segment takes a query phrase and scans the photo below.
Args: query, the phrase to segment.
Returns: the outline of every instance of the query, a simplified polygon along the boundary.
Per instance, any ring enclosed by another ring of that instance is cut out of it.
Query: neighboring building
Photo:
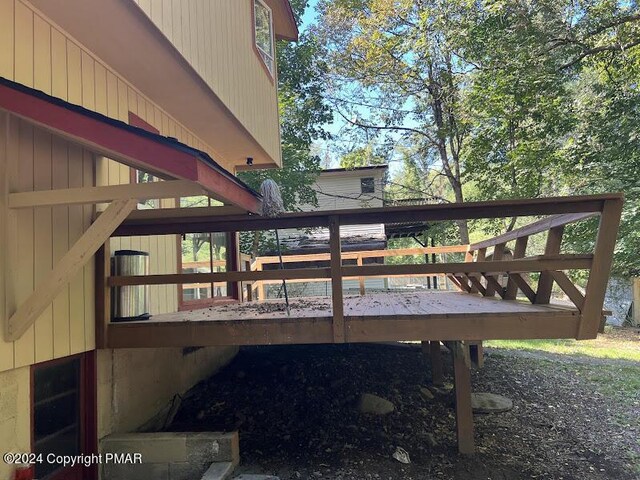
[[[375,165],[350,169],[340,168],[323,170],[317,178],[313,188],[317,194],[318,206],[305,205],[301,206],[302,211],[355,209],[362,208],[380,208],[384,206],[384,185],[388,170],[388,165]],[[358,251],[383,250],[388,246],[384,223],[371,225],[349,225],[340,227],[342,248],[343,252]],[[297,230],[284,230],[281,234],[282,254],[291,255],[329,252],[329,233],[327,228],[319,228],[311,231]],[[331,291],[330,282],[293,283],[289,289],[296,295],[307,296],[330,295]],[[369,291],[384,288],[384,278],[367,278],[364,285]],[[359,290],[358,280],[346,280],[343,285],[347,293]],[[273,285],[268,293],[272,296],[280,294],[278,285]],[[364,263],[383,263],[380,259],[366,259]],[[345,260],[345,264],[355,263],[355,261]]]
[[[318,206],[304,205],[300,207],[303,211],[321,211],[366,208],[379,208],[384,206],[384,184],[388,169],[388,165],[377,165],[348,169],[340,168],[323,170],[317,178],[313,188],[316,193]],[[386,248],[385,226],[381,223],[372,225],[355,225],[341,226],[341,238],[343,251],[365,250],[381,250]],[[281,235],[282,244],[286,254],[324,253],[329,251],[328,230],[323,228],[309,232],[297,230],[285,230]]]
[[[245,210],[256,211],[260,199],[232,175],[252,160],[255,166],[280,166],[281,161],[276,84],[275,39],[296,40],[297,28],[288,0],[0,0],[0,320],[5,338],[0,338],[0,452],[93,453],[104,435],[138,429],[166,407],[174,397],[233,358],[237,347],[203,348],[189,354],[180,348],[126,349],[114,350],[104,347],[95,319],[105,311],[100,291],[96,291],[96,270],[101,264],[90,260],[98,246],[87,230],[107,238],[136,202],[104,197],[96,207],[96,187],[174,179],[175,194],[140,204],[137,208],[174,207],[176,198],[204,193]],[[112,239],[110,250],[129,249],[150,252],[150,273],[179,273],[182,262],[209,262],[210,270],[220,268],[221,254],[227,262],[233,261],[234,238],[211,235],[203,239],[170,235]],[[216,300],[215,296],[237,296],[235,289],[215,285],[184,295],[175,285],[150,286],[150,313],[167,313]],[[54,471],[57,466],[36,465],[36,478],[67,478],[73,468]],[[0,479],[12,478],[13,466],[0,462]],[[72,478],[96,478],[95,468],[87,468]],[[181,200],[191,204],[211,204],[207,196]],[[38,200],[27,192],[56,190]],[[75,202],[63,199],[64,190],[85,200]],[[96,210],[103,212],[94,222]]]

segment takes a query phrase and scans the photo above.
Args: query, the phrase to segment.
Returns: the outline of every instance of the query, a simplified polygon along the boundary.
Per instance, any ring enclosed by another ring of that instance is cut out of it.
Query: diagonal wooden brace
[[[20,338],[50,304],[58,294],[68,283],[92,258],[96,252],[127,217],[132,210],[136,208],[138,199],[114,200],[109,206],[84,233],[64,256],[49,274],[41,282],[34,291],[9,319],[6,325],[5,337],[6,341],[14,341]]]

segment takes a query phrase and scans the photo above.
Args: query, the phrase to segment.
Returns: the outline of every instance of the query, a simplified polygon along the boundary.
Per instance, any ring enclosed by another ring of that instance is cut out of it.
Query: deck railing
[[[400,257],[438,255],[442,263],[446,263],[451,254],[466,254],[469,250],[469,245],[455,245],[453,246],[404,248],[395,249],[351,251],[341,253],[342,261],[355,261],[356,266],[363,266],[367,263],[365,259],[384,259],[392,257]],[[283,255],[282,261],[285,265],[293,263],[302,264],[330,262],[332,253],[326,253],[318,253],[287,255]],[[251,271],[257,271],[274,270],[270,266],[278,266],[281,258],[277,256],[259,256],[251,264]],[[263,300],[268,298],[265,286],[275,284],[280,284],[282,280],[261,280],[252,283],[250,287],[252,292],[251,297],[256,300]],[[447,285],[448,278],[446,274],[440,273],[433,274],[425,273],[412,274],[411,277],[433,279],[434,290],[438,284],[442,288]],[[359,295],[366,295],[366,276],[345,276],[342,280],[357,280]],[[312,279],[304,279],[290,280],[289,283],[306,283],[329,282],[328,278],[314,278]]]
[[[557,283],[574,304],[581,317],[575,338],[595,338],[601,324],[603,303],[622,209],[622,195],[613,194],[600,196],[566,197],[440,205],[429,205],[285,214],[277,218],[243,215],[222,215],[213,208],[190,209],[189,215],[184,215],[184,209],[137,212],[116,231],[114,236],[177,234],[201,232],[232,232],[314,227],[329,228],[329,267],[295,268],[280,270],[231,271],[222,273],[204,273],[108,277],[105,273],[98,288],[106,296],[101,306],[106,307],[110,288],[115,286],[228,282],[292,281],[322,279],[331,281],[333,311],[332,316],[333,341],[337,343],[345,342],[343,279],[350,278],[383,277],[414,275],[446,275],[464,292],[513,301],[519,289],[532,304],[549,304],[552,284]],[[341,252],[340,225],[413,222],[431,222],[467,219],[523,217],[524,216],[546,216],[527,226],[485,241],[470,245],[464,262],[400,265],[344,265],[343,260],[350,257],[350,252]],[[565,225],[586,220],[594,216],[600,216],[592,251],[579,254],[562,253],[562,236]],[[540,255],[527,256],[528,237],[547,232],[545,251]],[[564,272],[578,269],[589,271],[584,296]],[[504,258],[503,253],[510,242],[514,243],[512,260]],[[531,284],[530,273],[540,273],[536,286]],[[108,258],[106,246],[102,252],[102,258]],[[507,279],[506,285],[500,282],[501,277]]]

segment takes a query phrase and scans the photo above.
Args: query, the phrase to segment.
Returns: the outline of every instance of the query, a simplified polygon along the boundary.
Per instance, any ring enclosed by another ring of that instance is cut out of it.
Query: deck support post
[[[96,265],[95,272],[95,290],[96,298],[95,302],[96,330],[95,334],[96,342],[96,348],[100,349],[107,348],[108,342],[108,325],[111,319],[111,288],[108,283],[108,278],[111,274],[111,258],[110,239],[107,239],[103,245],[96,253],[95,258]]]
[[[453,357],[454,377],[454,383],[456,407],[456,424],[458,448],[460,454],[471,454],[475,453],[474,436],[473,415],[471,403],[471,386],[470,367],[468,363],[468,358],[464,353],[466,346],[461,342],[452,342],[451,352]]]
[[[434,386],[444,386],[444,375],[440,342],[438,341],[422,341],[422,350],[425,357],[429,359],[431,367],[431,381]]]
[[[341,244],[340,233],[340,224],[338,216],[331,216],[329,222],[330,244],[330,262],[332,291],[333,323],[333,337],[334,343],[345,343],[345,333],[344,310],[343,297],[342,266]]]

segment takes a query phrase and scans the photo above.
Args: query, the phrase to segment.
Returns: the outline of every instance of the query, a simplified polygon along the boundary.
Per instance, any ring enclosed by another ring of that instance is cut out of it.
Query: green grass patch
[[[588,340],[578,341],[570,339],[554,340],[494,340],[485,342],[486,346],[492,348],[513,349],[518,350],[541,351],[558,354],[569,355],[580,355],[598,358],[627,360],[629,361],[640,362],[640,343],[635,341],[611,341],[605,338],[600,338],[595,340]]]

